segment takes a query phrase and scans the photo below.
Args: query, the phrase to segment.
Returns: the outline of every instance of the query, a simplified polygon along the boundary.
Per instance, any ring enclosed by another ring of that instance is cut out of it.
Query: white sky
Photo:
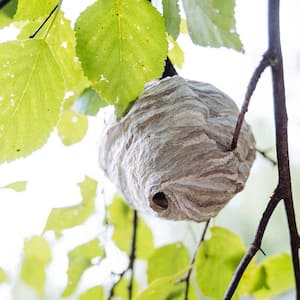
[[[102,174],[97,165],[97,151],[100,133],[103,122],[102,114],[96,118],[90,118],[90,129],[84,141],[79,144],[69,147],[64,147],[54,131],[47,145],[25,159],[20,159],[9,164],[0,165],[0,186],[19,180],[29,180],[27,192],[20,193],[0,188],[0,266],[4,267],[12,274],[18,264],[24,238],[41,233],[48,215],[52,207],[71,205],[81,200],[77,184],[87,175],[103,182]],[[255,0],[249,1],[237,0],[236,16],[237,20],[237,28],[245,48],[245,53],[241,54],[229,49],[211,49],[194,46],[186,36],[179,37],[179,42],[185,53],[185,63],[183,69],[179,71],[180,75],[187,78],[211,83],[228,94],[241,106],[242,101],[249,79],[267,47],[267,19],[267,0]],[[290,147],[292,162],[299,164],[300,142],[299,136],[300,122],[299,102],[300,92],[300,40],[299,36],[300,20],[299,16],[300,2],[296,0],[282,1],[281,17],[282,29],[282,42],[284,57],[287,99],[289,116]],[[262,77],[253,98],[247,117],[250,124],[262,124],[260,128],[253,126],[259,148],[273,147],[273,124],[272,99],[269,70]],[[76,1],[76,8],[73,0],[65,0],[63,6],[68,16],[72,16],[85,7],[90,1]],[[85,240],[97,233],[97,221],[93,220],[88,224],[85,233],[77,239]],[[167,234],[173,231],[166,225],[162,225],[165,231],[157,235],[157,244],[160,238],[167,240]],[[259,171],[259,166],[255,166],[255,173]],[[106,188],[108,195],[112,189]],[[0,299],[2,294],[0,286]]]

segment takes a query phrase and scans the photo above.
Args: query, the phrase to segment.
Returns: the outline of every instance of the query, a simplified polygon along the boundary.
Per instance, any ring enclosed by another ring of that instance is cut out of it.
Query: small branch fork
[[[267,225],[275,209],[280,201],[283,200],[290,234],[290,242],[296,286],[296,299],[300,299],[300,278],[299,255],[300,240],[296,222],[292,193],[289,160],[287,130],[287,118],[282,56],[281,49],[279,19],[279,14],[280,0],[268,0],[268,28],[269,46],[260,63],[254,72],[249,84],[246,94],[244,103],[235,128],[231,145],[231,151],[236,148],[241,127],[249,105],[250,99],[255,89],[261,75],[267,67],[271,67],[273,88],[274,113],[276,136],[276,147],[278,167],[278,184],[264,212],[259,224],[254,240],[236,270],[225,294],[223,300],[231,299],[237,287],[246,268],[261,246],[262,239]]]
[[[119,275],[119,279],[114,283],[110,291],[108,298],[108,300],[112,299],[114,295],[115,289],[118,284],[122,279],[127,272],[131,270],[130,281],[129,279],[128,290],[128,299],[131,300],[133,295],[134,272],[134,264],[136,257],[136,242],[137,238],[138,220],[138,214],[136,210],[134,210],[133,223],[133,229],[131,243],[131,248],[129,258],[129,262],[127,268],[121,273],[117,275]]]

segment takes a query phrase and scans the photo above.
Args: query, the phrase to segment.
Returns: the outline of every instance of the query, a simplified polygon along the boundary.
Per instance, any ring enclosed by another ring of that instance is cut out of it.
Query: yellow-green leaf
[[[44,1],[38,0],[18,0],[17,12],[14,18],[14,19],[18,21],[21,20],[34,20],[42,16],[47,16],[53,9],[57,4],[59,0],[46,0],[48,1],[42,0]]]
[[[57,126],[58,134],[64,145],[68,146],[81,141],[84,137],[87,131],[88,127],[88,121],[86,116],[79,114],[75,112],[71,109],[65,109],[62,114],[61,118]]]
[[[105,101],[115,106],[119,115],[125,111],[129,103],[138,97],[142,91],[145,83],[153,79],[161,76],[164,66],[167,53],[167,43],[163,18],[149,2],[144,0],[116,0],[106,1],[98,0],[84,11],[77,20],[75,27],[77,39],[77,53],[82,63],[83,68],[95,89]]]
[[[173,64],[180,68],[182,68],[184,61],[184,53],[177,42],[172,36],[168,36],[168,40],[169,42],[172,46],[168,53],[168,56]]]
[[[123,200],[120,196],[116,195],[112,203],[108,208],[108,212],[109,214],[108,219],[114,226],[114,230],[112,238],[118,247],[122,250],[129,254],[131,248],[131,244],[133,229],[133,211]],[[146,259],[151,253],[154,247],[153,244],[153,238],[152,233],[150,229],[145,222],[140,219],[139,218],[137,230],[136,249],[136,254],[137,258]]]
[[[8,278],[6,273],[3,268],[0,267],[0,284],[6,282]]]
[[[149,283],[158,278],[168,276],[178,272],[185,268],[189,266],[189,256],[188,252],[186,248],[182,243],[178,242],[178,243],[171,244],[163,246],[154,250],[148,261],[148,271],[147,269],[148,279]]]
[[[79,225],[83,223],[94,211],[95,205],[95,201],[97,189],[97,181],[89,177],[85,177],[85,180],[79,184],[82,200],[80,204],[68,207],[58,208],[53,208],[48,218],[44,231],[48,230],[59,231]]]
[[[46,40],[56,61],[58,62],[64,79],[66,93],[66,97],[72,97],[73,100],[80,95],[80,94],[89,84],[88,79],[84,75],[79,61],[76,55],[75,44],[76,46],[75,35],[71,25],[70,21],[65,18],[62,12],[59,12],[47,36]],[[27,39],[39,26],[43,20],[42,17],[36,21],[24,23],[20,33],[17,39]],[[47,25],[38,33],[37,37],[42,37],[47,29]]]
[[[27,181],[16,181],[18,182],[14,182],[10,184],[4,186],[1,188],[10,189],[11,189],[17,192],[22,192],[26,190],[27,185]]]
[[[274,296],[284,292],[291,288],[295,285],[293,269],[292,260],[290,255],[284,253],[282,254],[268,258],[264,260],[261,266],[265,275],[264,278],[263,276],[264,281],[260,289],[254,292],[255,299],[259,300],[263,300],[268,299]]]
[[[67,297],[74,293],[76,289],[80,279],[85,270],[92,266],[92,260],[99,257],[103,257],[104,253],[104,249],[100,246],[100,241],[96,238],[84,244],[78,246],[72,250],[68,254],[68,259],[69,261],[67,274],[68,276],[68,283],[62,294],[62,297]]]
[[[235,234],[227,229],[219,227],[213,227],[211,230],[211,239],[202,242],[197,254],[195,264],[196,276],[196,280],[203,294],[215,300],[221,299],[232,277],[233,273],[245,252],[245,248],[239,236]],[[238,299],[236,293],[233,299]]]
[[[188,269],[189,268],[186,268],[175,274],[157,279],[152,282],[148,287],[134,298],[134,300],[166,300],[169,294],[175,283],[185,275]]]
[[[123,277],[119,283],[116,286],[114,290],[114,296],[117,297],[118,297],[123,300],[129,300],[128,293],[129,279],[125,277]],[[137,294],[139,290],[139,286],[137,281],[135,279],[133,282],[132,292],[132,296],[138,295]]]
[[[183,0],[183,6],[186,14],[188,31],[191,38],[194,43],[203,46],[220,47],[224,46],[225,47],[232,48],[239,51],[243,50],[242,44],[236,31],[234,14],[235,0],[214,0],[210,1],[204,0]]]
[[[80,295],[79,300],[103,300],[105,299],[104,295],[104,291],[102,286],[97,286],[89,289],[87,291]]]
[[[24,242],[24,256],[21,268],[20,278],[26,283],[35,289],[40,295],[44,295],[44,290],[45,282],[46,278],[45,269],[51,260],[51,251],[48,243],[43,237],[39,236],[34,236],[29,240]]]
[[[25,40],[23,41],[13,41],[0,44],[0,82],[1,86],[0,95],[0,162],[9,161],[25,156],[45,144],[51,132],[59,119],[59,115],[64,95],[64,84],[62,75],[60,69],[47,44],[42,40]]]

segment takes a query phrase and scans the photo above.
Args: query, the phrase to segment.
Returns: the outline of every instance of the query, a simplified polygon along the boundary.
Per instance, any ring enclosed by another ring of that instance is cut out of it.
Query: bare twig
[[[117,275],[119,275],[119,279],[115,282],[111,288],[108,298],[108,300],[111,300],[114,295],[115,289],[118,284],[122,279],[127,272],[131,270],[131,274],[128,286],[128,299],[131,300],[132,298],[133,287],[134,279],[134,264],[136,256],[136,243],[138,224],[138,214],[136,210],[134,210],[133,227],[132,237],[131,242],[131,248],[129,258],[129,262],[127,267],[124,271]]]
[[[256,148],[256,151],[267,160],[271,163],[272,163],[273,166],[276,166],[277,165],[277,161],[273,159],[273,158],[268,155],[268,150],[263,150]]]
[[[209,226],[210,220],[210,218],[205,224],[202,232],[200,240],[199,240],[197,245],[190,263],[190,267],[186,275],[177,282],[177,284],[184,282],[185,282],[185,289],[184,300],[188,300],[189,287],[190,283],[190,278],[195,262],[196,256],[202,242],[204,241],[207,230]]]
[[[225,293],[223,300],[227,300],[231,299],[238,285],[245,270],[254,256],[257,252],[257,251],[261,249],[261,244],[264,233],[269,220],[272,215],[274,210],[278,204],[281,199],[278,196],[277,188],[273,194],[265,210],[261,219],[254,239],[251,245],[236,269],[229,287]]]
[[[289,160],[287,130],[287,115],[286,106],[282,56],[281,49],[279,21],[279,8],[280,0],[268,0],[268,6],[269,10],[268,25],[269,48],[263,59],[267,64],[264,68],[271,66],[273,87],[274,113],[276,136],[276,149],[278,165],[278,175],[279,179],[278,184],[261,219],[253,242],[237,268],[230,284],[223,298],[225,300],[231,299],[235,291],[244,272],[251,260],[260,248],[262,239],[267,225],[276,207],[280,200],[284,200],[284,204],[289,227],[290,241],[296,285],[296,291],[297,299],[300,299],[300,277],[299,254],[300,240],[297,228],[292,193]],[[245,113],[249,104],[249,100],[246,104],[246,109],[242,110]],[[239,132],[237,132],[235,140],[237,141]],[[242,122],[237,126],[241,127]],[[233,140],[232,145],[236,145]],[[258,76],[256,83],[260,77]],[[243,116],[239,119],[243,120]]]
[[[248,110],[248,108],[250,101],[254,91],[255,91],[256,87],[261,75],[266,68],[269,64],[269,56],[267,51],[263,56],[262,60],[258,66],[255,70],[250,80],[246,93],[243,105],[242,106],[241,111],[238,118],[234,132],[231,144],[231,150],[234,150],[237,146],[238,139],[245,115]]]

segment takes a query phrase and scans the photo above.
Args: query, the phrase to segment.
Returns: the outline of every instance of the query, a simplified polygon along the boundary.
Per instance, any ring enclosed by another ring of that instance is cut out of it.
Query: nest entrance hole
[[[158,210],[166,210],[168,207],[168,201],[166,196],[164,192],[156,192],[152,197],[150,205],[153,209],[157,211]]]

